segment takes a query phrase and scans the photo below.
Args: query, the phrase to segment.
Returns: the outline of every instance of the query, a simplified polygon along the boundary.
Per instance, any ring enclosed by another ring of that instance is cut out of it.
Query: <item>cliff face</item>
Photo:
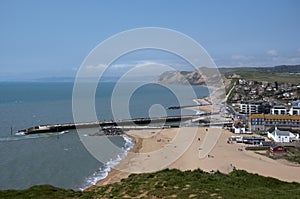
[[[218,69],[214,68],[207,68],[203,67],[193,71],[171,71],[163,73],[159,78],[159,83],[168,84],[180,84],[201,85],[207,85],[217,87],[223,86],[222,83],[225,79],[224,76],[219,73]]]
[[[201,85],[205,84],[205,79],[203,75],[197,70],[195,71],[180,71],[182,72],[174,71],[168,71],[164,73],[161,75],[160,76],[158,81],[161,83],[168,84],[186,84],[197,85]]]

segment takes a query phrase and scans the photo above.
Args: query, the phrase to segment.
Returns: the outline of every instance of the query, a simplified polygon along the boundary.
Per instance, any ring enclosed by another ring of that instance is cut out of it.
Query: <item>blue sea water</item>
[[[18,130],[42,124],[51,124],[73,122],[72,109],[72,95],[73,83],[25,82],[1,82],[0,88],[0,189],[23,189],[34,185],[43,184],[49,184],[63,188],[82,189],[86,188],[99,180],[104,178],[113,166],[125,156],[127,151],[132,147],[132,143],[129,138],[121,136],[109,137],[110,140],[122,149],[122,154],[119,149],[118,151],[109,150],[104,146],[102,147],[109,151],[106,157],[103,157],[104,162],[100,162],[90,155],[81,142],[78,135],[75,130],[68,133],[35,135],[31,135],[21,136],[11,135],[11,127],[13,130],[13,134]],[[130,98],[128,107],[131,117],[135,118],[140,117],[149,117],[149,110],[152,105],[159,104],[164,107],[168,115],[180,115],[179,110],[167,110],[167,107],[179,105],[175,94],[163,86],[156,84],[149,84],[141,87],[134,92]],[[128,118],[114,118],[112,111],[111,102],[112,92],[116,83],[102,83],[98,86],[95,98],[95,102],[96,112],[99,120],[124,119]],[[181,105],[187,105],[194,104],[192,95],[185,94],[186,86],[178,86],[178,90],[185,99],[181,101]],[[204,87],[193,87],[198,98],[208,95],[208,90]],[[124,95],[121,94],[117,96],[120,103],[126,99],[126,90],[127,84],[124,85]],[[184,114],[195,114],[191,111],[185,111]],[[92,133],[98,129],[86,129]],[[159,116],[160,112],[154,113],[154,115]],[[133,83],[128,83],[128,87]]]

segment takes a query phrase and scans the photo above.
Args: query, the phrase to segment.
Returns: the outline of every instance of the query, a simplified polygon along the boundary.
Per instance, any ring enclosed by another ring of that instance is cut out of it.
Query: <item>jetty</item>
[[[146,126],[150,124],[167,123],[177,123],[187,121],[191,121],[199,116],[191,115],[187,115],[185,116],[172,116],[152,118],[141,118],[131,119],[115,120],[105,121],[87,122],[75,123],[53,124],[41,125],[17,131],[21,134],[28,134],[49,133],[60,132],[70,130],[84,128],[100,128],[115,127],[121,128],[128,129],[128,128],[137,129],[139,125],[144,127],[139,127],[142,128],[154,128],[150,126],[146,127]]]
[[[191,108],[195,107],[208,106],[212,104],[195,104],[197,105],[192,105],[178,106],[174,106],[168,107],[169,110],[178,109]]]
[[[51,133],[60,132],[77,129],[92,128],[98,128],[105,132],[104,134],[120,134],[122,130],[143,129],[166,128],[178,128],[180,122],[192,123],[197,124],[200,126],[208,126],[212,125],[228,127],[232,127],[232,121],[225,121],[221,118],[216,119],[216,117],[211,121],[212,116],[219,116],[219,112],[214,112],[212,113],[206,113],[199,115],[194,115],[172,116],[161,117],[151,118],[138,118],[132,119],[112,120],[106,121],[86,122],[74,123],[52,124],[42,125],[31,127],[27,129],[19,130],[18,133],[28,135],[28,134]]]

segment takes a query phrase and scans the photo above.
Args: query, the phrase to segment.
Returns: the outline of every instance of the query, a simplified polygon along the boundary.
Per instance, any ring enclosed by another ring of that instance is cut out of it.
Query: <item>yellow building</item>
[[[280,127],[295,129],[300,129],[300,115],[281,115],[261,114],[253,114],[249,116],[250,130],[253,131],[263,131],[267,130],[271,127],[273,126]]]

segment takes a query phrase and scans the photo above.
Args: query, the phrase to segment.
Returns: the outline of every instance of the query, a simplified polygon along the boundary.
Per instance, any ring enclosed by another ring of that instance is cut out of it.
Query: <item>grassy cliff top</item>
[[[0,198],[74,198],[182,198],[180,199],[189,198],[262,198],[266,199],[270,198],[287,198],[291,199],[300,197],[300,183],[293,183],[283,182],[274,178],[264,177],[254,174],[247,173],[246,171],[235,171],[227,175],[217,172],[212,174],[204,172],[200,170],[182,172],[178,170],[167,170],[156,172],[157,173],[137,174],[133,174],[120,182],[114,184],[96,188],[90,191],[83,192],[61,189],[47,185],[40,186],[36,186],[26,190],[16,191],[12,190],[4,191],[0,191]]]

